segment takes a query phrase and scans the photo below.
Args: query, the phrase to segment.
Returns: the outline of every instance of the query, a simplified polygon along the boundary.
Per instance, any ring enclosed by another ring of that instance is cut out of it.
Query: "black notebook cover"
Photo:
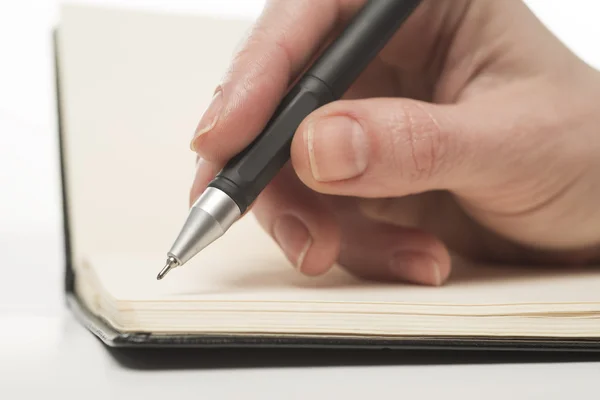
[[[79,322],[87,329],[109,347],[122,348],[256,348],[275,348],[380,349],[433,350],[535,351],[590,352],[600,351],[600,337],[586,339],[554,338],[460,337],[405,337],[340,336],[306,335],[262,335],[228,334],[210,335],[204,334],[168,335],[149,332],[129,333],[116,330],[98,316],[92,314],[78,297],[74,289],[75,278],[71,257],[71,241],[69,227],[69,210],[66,190],[68,183],[64,163],[64,149],[61,106],[61,83],[59,77],[59,56],[55,29],[54,36],[54,66],[60,158],[65,261],[65,293],[68,307]]]

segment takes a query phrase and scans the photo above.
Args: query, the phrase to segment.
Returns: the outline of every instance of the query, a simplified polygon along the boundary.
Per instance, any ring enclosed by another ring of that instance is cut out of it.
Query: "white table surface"
[[[315,398],[433,398],[487,399],[524,398],[530,399],[599,398],[600,356],[583,359],[490,359],[495,363],[482,363],[488,355],[459,365],[457,357],[407,354],[399,354],[376,357],[347,353],[333,357],[334,366],[320,365],[330,358],[302,353],[266,357],[257,352],[243,355],[259,360],[255,366],[244,365],[238,352],[197,352],[186,357],[199,360],[190,366],[175,355],[151,357],[155,365],[163,364],[163,368],[150,370],[124,366],[94,337],[76,322],[66,308],[62,296],[63,264],[55,122],[49,33],[57,18],[57,3],[52,0],[0,0],[0,248],[2,256],[2,273],[0,277],[0,398],[15,399],[56,395],[62,398],[178,398],[308,399]],[[600,10],[600,4],[587,0],[571,1],[569,10],[563,9],[565,2],[557,0],[529,1],[558,35],[591,64],[600,65],[600,51],[595,47],[600,30],[595,21]],[[256,16],[262,5],[262,0],[128,1],[104,1],[138,7],[196,9],[212,13],[233,13]],[[287,358],[293,358],[304,366],[277,367]]]

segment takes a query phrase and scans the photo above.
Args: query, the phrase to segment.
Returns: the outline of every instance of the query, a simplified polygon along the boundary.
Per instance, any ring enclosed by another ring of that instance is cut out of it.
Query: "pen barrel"
[[[216,177],[208,186],[219,189],[229,195],[239,207],[243,214],[266,186],[289,160],[291,142],[297,129],[303,120],[316,109],[333,100],[331,92],[325,84],[316,78],[305,76],[287,94],[259,136],[244,150],[231,159]]]
[[[247,148],[230,160],[209,185],[224,192],[239,206],[241,214],[247,210],[266,186],[289,160],[291,143],[297,129],[303,120],[314,111],[324,105],[340,98],[354,81],[385,45],[400,26],[419,4],[421,0],[370,0],[366,4],[348,25],[341,35],[333,42],[284,98],[265,128]]]
[[[422,0],[369,0],[360,11],[348,25],[343,32],[326,50],[309,70],[307,74],[317,78],[326,83],[330,88],[335,98],[341,97],[366,67],[382,49],[404,21],[408,18]]]

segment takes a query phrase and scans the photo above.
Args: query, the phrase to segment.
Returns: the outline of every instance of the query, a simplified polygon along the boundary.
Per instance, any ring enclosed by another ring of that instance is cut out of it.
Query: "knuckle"
[[[433,115],[418,104],[411,103],[401,105],[390,122],[389,130],[392,142],[390,148],[395,170],[399,172],[402,179],[413,182],[431,179],[438,174],[446,156],[448,144],[448,136],[440,127]]]

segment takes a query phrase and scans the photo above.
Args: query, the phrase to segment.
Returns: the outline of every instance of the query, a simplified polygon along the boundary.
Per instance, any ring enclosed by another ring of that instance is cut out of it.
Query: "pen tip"
[[[168,272],[179,265],[179,264],[175,258],[171,257],[169,257],[165,265],[162,270],[161,270],[157,276],[157,280],[161,280],[165,277]]]

